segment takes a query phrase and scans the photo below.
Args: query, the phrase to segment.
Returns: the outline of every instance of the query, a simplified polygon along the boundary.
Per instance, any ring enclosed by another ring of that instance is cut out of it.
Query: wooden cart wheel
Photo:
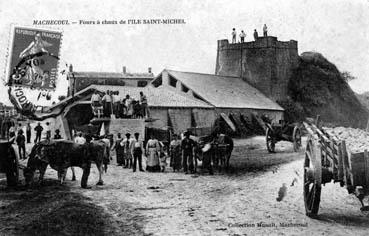
[[[317,215],[319,208],[321,192],[321,185],[322,173],[321,162],[320,149],[319,145],[315,145],[313,140],[309,137],[306,148],[305,152],[304,171],[304,187],[303,191],[305,207],[306,215],[310,217],[314,217]]]
[[[268,127],[266,131],[266,144],[268,152],[273,153],[275,152],[275,140],[273,136],[273,131]]]
[[[299,127],[297,126],[295,126],[293,132],[293,143],[294,151],[297,152],[299,151],[302,145],[301,138],[301,131]]]
[[[6,159],[7,165],[6,175],[7,181],[7,185],[11,187],[15,186],[18,184],[19,178],[19,172],[18,165],[19,167],[18,159],[16,155],[15,151],[12,145],[10,144],[9,144],[7,152],[7,161]]]

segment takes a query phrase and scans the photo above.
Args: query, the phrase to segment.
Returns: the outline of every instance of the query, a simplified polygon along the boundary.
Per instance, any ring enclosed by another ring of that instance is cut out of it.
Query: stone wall
[[[276,37],[267,36],[269,37],[260,37],[257,41],[233,44],[229,44],[228,40],[219,40],[218,43],[217,57],[215,74],[219,75],[241,77],[274,101],[283,100],[287,97],[287,86],[292,74],[293,69],[298,66],[298,56],[297,41],[291,40],[287,42],[278,41]]]

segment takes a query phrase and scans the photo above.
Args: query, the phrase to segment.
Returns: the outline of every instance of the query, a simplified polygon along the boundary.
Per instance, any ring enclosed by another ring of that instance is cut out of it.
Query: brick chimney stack
[[[123,74],[126,74],[126,66],[123,66]]]
[[[73,65],[71,63],[69,66],[69,72],[73,72]]]

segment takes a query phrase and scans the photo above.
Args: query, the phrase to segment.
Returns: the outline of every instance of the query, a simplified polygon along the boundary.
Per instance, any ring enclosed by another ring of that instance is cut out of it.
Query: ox
[[[95,144],[101,145],[105,145],[104,157],[103,160],[105,174],[107,171],[108,165],[110,162],[111,157],[110,154],[110,140],[107,138],[102,138],[100,139],[92,140],[91,142]],[[72,181],[74,181],[76,180],[75,171],[73,166],[71,166],[72,174]]]
[[[196,150],[196,154],[197,158],[203,161],[203,166],[208,168],[210,174],[213,174],[213,170],[212,165],[217,166],[220,172],[222,167],[229,169],[229,161],[233,150],[234,144],[232,138],[226,135],[222,134],[216,134],[214,135],[204,136],[199,138],[198,143]]]
[[[28,161],[27,166],[24,170],[24,174],[27,186],[33,179],[34,173],[37,168],[40,172],[39,181],[42,181],[47,167],[49,165],[58,172],[58,179],[62,185],[65,178],[66,172],[68,167],[77,166],[83,169],[83,173],[81,183],[81,188],[87,188],[87,183],[90,171],[91,162],[95,162],[96,165],[99,172],[99,180],[97,185],[103,185],[102,175],[104,159],[106,159],[106,145],[102,142],[93,142],[81,145],[82,144],[77,144],[71,141],[63,140],[56,140],[54,141],[43,141],[36,144],[33,147]]]

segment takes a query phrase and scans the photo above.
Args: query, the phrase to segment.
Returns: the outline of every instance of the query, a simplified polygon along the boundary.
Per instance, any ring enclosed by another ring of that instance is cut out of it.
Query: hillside
[[[334,64],[330,62],[319,53],[313,52],[305,52],[301,54],[298,67],[294,72],[292,78],[289,83],[289,95],[292,101],[284,101],[281,105],[285,107],[288,113],[287,116],[292,116],[296,119],[302,117],[314,117],[319,114],[323,121],[336,125],[356,127],[366,127],[369,111],[361,103],[345,80],[341,76],[339,71]]]
[[[369,108],[369,92],[365,92],[361,94],[356,94],[357,97],[363,106],[364,105],[368,110]]]

